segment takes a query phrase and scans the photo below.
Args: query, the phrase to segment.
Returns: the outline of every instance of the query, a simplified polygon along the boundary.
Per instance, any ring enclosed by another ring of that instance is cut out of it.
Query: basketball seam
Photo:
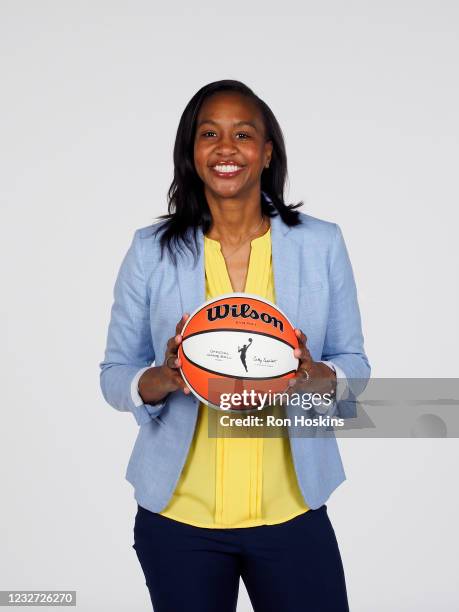
[[[293,345],[286,340],[278,337],[278,336],[264,332],[251,330],[240,330],[232,328],[220,328],[218,329],[209,329],[201,331],[193,332],[183,338],[183,342],[191,337],[203,334],[221,332],[232,332],[243,333],[253,335],[262,335],[281,342],[289,346],[290,348],[295,349]]]

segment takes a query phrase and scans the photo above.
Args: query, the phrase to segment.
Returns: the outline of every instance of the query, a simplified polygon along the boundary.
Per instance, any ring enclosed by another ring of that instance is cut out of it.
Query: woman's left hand
[[[299,348],[294,349],[294,356],[300,360],[299,366],[297,372],[293,378],[289,379],[289,388],[294,391],[299,390],[303,391],[306,390],[322,394],[325,393],[335,393],[336,389],[336,373],[324,363],[314,362],[306,345],[307,339],[305,335],[300,329],[296,328],[295,333],[298,339]]]

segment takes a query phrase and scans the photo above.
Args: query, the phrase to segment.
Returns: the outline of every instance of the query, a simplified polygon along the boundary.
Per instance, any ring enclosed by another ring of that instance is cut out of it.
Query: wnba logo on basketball
[[[267,324],[271,324],[275,327],[283,331],[283,322],[266,312],[259,313],[256,309],[252,308],[250,304],[244,303],[239,305],[222,304],[207,309],[207,316],[209,321],[214,321],[218,319],[224,319],[229,316],[233,318],[250,318],[256,320],[260,319]]]

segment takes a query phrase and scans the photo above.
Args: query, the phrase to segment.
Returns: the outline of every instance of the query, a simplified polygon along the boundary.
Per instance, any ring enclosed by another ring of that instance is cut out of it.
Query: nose
[[[217,144],[216,149],[216,153],[222,155],[228,155],[237,151],[236,143],[232,140],[231,135],[222,134]]]

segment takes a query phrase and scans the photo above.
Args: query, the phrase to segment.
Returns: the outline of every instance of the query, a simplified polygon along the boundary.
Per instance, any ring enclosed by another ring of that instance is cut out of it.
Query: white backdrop
[[[207,0],[182,6],[170,1],[165,9],[145,1],[2,1],[0,5],[1,84],[1,131],[2,365],[0,589],[75,589],[81,611],[150,610],[148,592],[131,542],[136,505],[124,472],[138,428],[132,415],[119,413],[104,402],[99,387],[99,364],[103,355],[115,276],[135,230],[166,211],[166,192],[172,178],[172,149],[179,118],[188,100],[204,83],[225,78],[242,79],[271,106],[284,131],[289,161],[289,201],[305,200],[304,212],[341,224],[357,281],[367,353],[376,377],[458,377],[458,245],[458,5],[454,1],[316,2],[231,2],[225,7]],[[350,440],[339,441],[348,479],[329,500],[328,509],[340,544],[352,612],[449,612],[459,607],[456,584],[458,500],[456,470],[459,455],[458,440]],[[241,583],[238,612],[252,610]]]

